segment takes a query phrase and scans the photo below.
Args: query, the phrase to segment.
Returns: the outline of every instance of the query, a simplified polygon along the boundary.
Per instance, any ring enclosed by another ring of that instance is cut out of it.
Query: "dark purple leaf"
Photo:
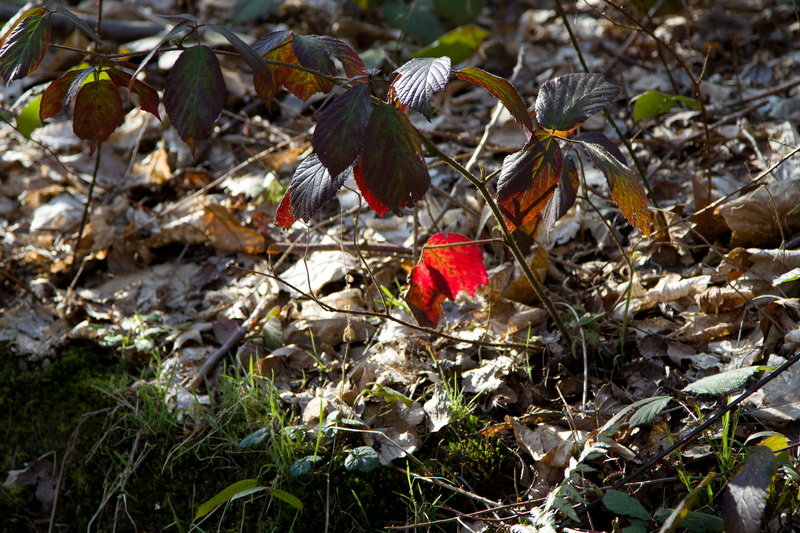
[[[554,132],[568,132],[582,123],[591,115],[602,109],[615,100],[620,91],[619,87],[610,83],[600,74],[575,73],[562,76],[546,81],[542,86],[538,94],[535,106],[538,121],[542,127]]]
[[[79,138],[96,143],[104,142],[122,122],[124,114],[120,97],[116,86],[109,80],[92,81],[84,85],[76,95],[73,123],[73,131]]]
[[[252,47],[256,53],[261,54],[262,56],[270,52],[287,41],[287,39],[291,39],[293,35],[292,31],[280,30],[269,33],[255,42]]]
[[[216,120],[223,108],[226,92],[225,84],[217,58],[208,46],[198,45],[184,50],[179,57],[167,76],[164,94],[164,104],[168,115],[179,135],[190,147],[194,153],[199,142],[209,136]]]
[[[151,113],[160,120],[160,117],[158,108],[160,100],[158,93],[155,89],[140,81],[132,78],[130,74],[115,68],[112,68],[105,71],[113,83],[118,87],[125,88],[137,95],[139,98],[139,104],[142,109]]]
[[[332,76],[336,75],[336,69],[331,57],[330,52],[324,41],[319,40],[319,36],[311,35],[307,36],[295,35],[292,40],[292,46],[295,55],[300,64],[305,67],[326,75]]]
[[[325,165],[332,175],[337,175],[352,165],[360,152],[364,141],[367,126],[372,108],[370,101],[370,91],[367,85],[361,84],[347,90],[323,110],[318,119],[312,139],[312,144],[320,160]]]
[[[73,99],[82,86],[83,83],[94,70],[92,67],[88,68],[68,71],[48,85],[43,94],[39,112],[41,121],[43,121],[56,115]]]
[[[722,499],[722,513],[727,533],[757,533],[761,530],[761,523],[766,507],[768,491],[772,476],[775,470],[775,453],[768,447],[764,445],[757,445],[751,448],[750,454],[738,473],[729,481],[723,492]]]
[[[287,192],[290,196],[292,217],[307,221],[326,203],[334,197],[337,192],[352,173],[351,171],[341,172],[333,178],[318,157],[313,153],[300,163],[293,176]]]
[[[38,7],[29,10],[21,14],[16,22],[2,38],[2,46],[0,46],[0,75],[8,82],[25,77],[38,68],[46,53],[49,39],[49,19],[44,8]]]
[[[647,196],[635,173],[627,166],[623,153],[604,135],[597,132],[589,132],[574,138],[604,174],[608,182],[613,200],[630,223],[641,230],[644,234],[649,236],[652,218],[648,208],[648,201]]]
[[[346,75],[350,78],[361,78],[366,77],[366,68],[362,59],[347,43],[329,36],[315,36],[317,40],[325,45],[331,55],[341,62]]]
[[[224,26],[209,23],[205,25],[224,37],[248,65],[252,69],[254,76],[259,76],[266,80],[271,80],[271,73],[267,64],[264,62],[263,57],[247,44],[233,32]]]
[[[356,180],[364,197],[372,209],[381,216],[390,210],[397,211],[404,207],[410,206],[423,197],[431,183],[427,168],[421,156],[418,134],[403,112],[391,105],[381,103],[374,110],[368,123],[366,137],[360,163],[355,170]]]
[[[496,98],[501,101],[507,109],[524,130],[529,137],[533,131],[533,125],[525,104],[514,86],[508,81],[500,77],[480,69],[472,67],[469,67],[453,72],[457,78],[470,82],[485,89]]]
[[[432,113],[432,99],[435,93],[442,91],[446,88],[450,74],[451,61],[448,56],[437,58],[418,58],[410,60],[396,70],[397,76],[391,85],[401,103],[421,113],[428,119]]]
[[[550,239],[550,232],[555,222],[564,216],[574,204],[576,199],[579,186],[579,178],[574,160],[571,158],[566,158],[562,166],[562,172],[555,192],[548,203],[542,215],[542,227],[546,241]]]
[[[562,172],[563,156],[557,140],[543,130],[537,130],[523,150],[506,157],[503,163],[497,187],[497,200],[511,232],[518,229],[528,235],[533,236],[538,225],[539,215],[553,194]]]
[[[81,31],[85,35],[101,47],[106,46],[94,30],[81,18],[62,6],[56,6],[54,11],[65,17]]]

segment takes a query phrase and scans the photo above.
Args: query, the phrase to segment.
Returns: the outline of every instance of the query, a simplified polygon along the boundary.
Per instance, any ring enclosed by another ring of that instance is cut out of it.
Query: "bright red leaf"
[[[537,130],[523,150],[505,158],[498,181],[497,192],[498,204],[510,231],[519,230],[533,238],[538,225],[539,215],[553,194],[561,176],[563,159],[562,153],[557,140],[542,130]]]
[[[284,228],[288,228],[294,223],[296,219],[292,214],[291,195],[288,190],[284,195],[280,203],[276,212],[275,221],[277,224]]]
[[[0,41],[0,75],[8,82],[25,77],[38,68],[47,50],[50,32],[49,27],[49,18],[44,7],[35,7],[20,14],[15,22]]]
[[[437,326],[441,313],[441,306],[445,299],[454,299],[462,290],[473,296],[478,286],[488,283],[488,275],[483,259],[483,253],[477,244],[461,244],[470,242],[469,238],[455,233],[447,234],[438,233],[432,236],[425,245],[419,262],[411,272],[410,288],[405,298],[417,320],[421,324],[432,327]]]
[[[104,142],[122,122],[124,115],[121,99],[115,85],[110,80],[101,80],[88,83],[81,88],[76,97],[73,124],[73,131],[80,138],[95,143]]]
[[[373,210],[382,216],[390,210],[395,211],[411,206],[422,198],[430,185],[430,179],[427,168],[421,156],[418,134],[404,113],[392,105],[380,104],[373,111],[367,126],[366,138],[360,161],[355,173],[356,181],[365,199]]]
[[[164,103],[168,116],[179,135],[194,152],[199,142],[207,138],[213,130],[213,126],[223,107],[226,93],[225,82],[216,56],[210,48],[204,45],[198,45],[184,50],[168,73],[164,93]]]

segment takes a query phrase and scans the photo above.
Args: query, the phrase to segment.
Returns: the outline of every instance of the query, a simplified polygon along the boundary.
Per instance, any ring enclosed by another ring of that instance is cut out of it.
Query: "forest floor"
[[[531,109],[543,82],[570,72],[598,72],[622,89],[613,105],[581,126],[619,141],[646,187],[655,224],[650,237],[630,226],[613,202],[603,173],[582,159],[578,200],[567,214],[541,231],[526,257],[567,329],[565,338],[499,239],[496,223],[473,187],[449,168],[428,158],[432,187],[416,207],[380,217],[349,183],[311,220],[283,231],[274,223],[277,206],[309,144],[325,95],[304,100],[282,93],[270,107],[259,100],[243,63],[223,58],[227,103],[210,138],[193,153],[173,129],[138,108],[128,111],[119,129],[94,152],[73,133],[69,112],[29,130],[22,111],[44,85],[81,60],[80,54],[52,46],[36,74],[0,87],[0,471],[0,531],[557,531],[800,531],[800,477],[796,465],[800,430],[800,303],[800,135],[800,7],[778,0],[660,1],[437,1],[123,2],[105,0],[103,36],[123,53],[152,49],[176,21],[155,15],[189,12],[203,21],[229,25],[250,43],[278,28],[347,40],[370,67],[390,73],[415,53],[460,55],[454,66],[475,66],[512,80]],[[444,153],[486,177],[526,143],[512,116],[484,90],[457,80],[436,96],[432,119],[410,111],[411,122]],[[437,328],[419,326],[403,299],[420,246],[435,232],[464,234],[481,243],[490,283],[445,304]],[[160,88],[175,56],[166,51],[145,69],[145,80]],[[83,34],[55,29],[53,39],[76,49],[89,46]],[[70,9],[89,19],[97,16],[97,2],[87,0]],[[94,173],[96,178],[85,226],[81,224]],[[211,369],[202,366],[219,352],[226,357]]]

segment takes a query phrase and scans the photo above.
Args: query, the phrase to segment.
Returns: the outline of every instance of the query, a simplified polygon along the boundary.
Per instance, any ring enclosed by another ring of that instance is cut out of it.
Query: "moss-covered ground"
[[[500,439],[487,439],[474,432],[482,425],[474,416],[429,440],[415,461],[379,468],[367,473],[345,470],[342,455],[328,449],[320,466],[305,476],[293,477],[287,473],[292,461],[309,452],[282,439],[280,429],[291,420],[276,417],[275,405],[256,395],[236,399],[237,387],[221,392],[202,423],[192,427],[178,425],[164,403],[163,392],[151,385],[131,386],[148,367],[135,367],[114,352],[94,346],[72,346],[49,361],[32,362],[0,347],[0,446],[0,473],[20,469],[42,457],[56,466],[41,482],[59,485],[54,511],[38,499],[35,486],[0,487],[0,531],[49,531],[126,531],[378,531],[387,526],[439,519],[437,504],[471,505],[475,503],[409,476],[404,468],[426,475],[462,479],[488,495],[508,465],[508,454]],[[251,478],[270,489],[279,488],[300,499],[303,512],[265,491],[237,500],[192,524],[197,507],[233,482]],[[242,449],[238,441],[260,427],[269,427],[271,437],[257,447]],[[336,446],[347,446],[344,436]]]

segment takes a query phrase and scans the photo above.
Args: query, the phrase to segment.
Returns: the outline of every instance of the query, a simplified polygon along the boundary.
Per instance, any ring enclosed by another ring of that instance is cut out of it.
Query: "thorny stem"
[[[430,152],[468,180],[479,192],[491,210],[499,225],[505,244],[511,251],[529,283],[540,300],[552,318],[566,344],[573,349],[572,337],[559,315],[552,301],[546,293],[544,287],[535,276],[522,251],[512,236],[498,206],[484,182],[447,155],[442,152],[426,137],[420,134],[420,138]]]
[[[661,48],[669,53],[676,61],[680,67],[686,74],[692,86],[695,98],[698,102],[704,136],[705,137],[704,156],[705,170],[708,181],[708,201],[711,202],[711,159],[712,159],[710,130],[709,125],[709,116],[705,104],[700,83],[682,57],[671,47],[659,37],[655,33],[655,32],[643,24],[635,17],[622,7],[609,0],[604,0],[604,2],[615,9],[639,28],[645,33]]]
[[[800,351],[774,370],[760,379],[744,392],[733,400],[707,420],[672,445],[643,464],[633,472],[613,485],[612,489],[617,490],[631,482],[646,472],[657,463],[685,445],[717,422],[737,407],[745,400],[800,360]],[[601,497],[576,510],[577,515],[584,514],[591,508],[600,503]],[[565,525],[572,521],[567,518],[561,525]]]
[[[650,201],[655,205],[654,196],[643,166],[636,156],[632,145],[626,135],[625,136],[609,111],[604,108],[603,112],[609,123],[615,131],[619,139],[626,147],[636,168],[649,197]],[[590,70],[579,45],[577,37],[574,32],[560,0],[555,0],[556,9],[567,31],[573,48],[584,71],[589,74]]]
[[[80,245],[87,222],[94,191],[99,170],[101,155],[102,143],[98,143],[96,149],[94,166],[91,180],[87,195],[87,199],[83,211],[74,246],[72,261],[72,265],[74,268],[78,261]]]

